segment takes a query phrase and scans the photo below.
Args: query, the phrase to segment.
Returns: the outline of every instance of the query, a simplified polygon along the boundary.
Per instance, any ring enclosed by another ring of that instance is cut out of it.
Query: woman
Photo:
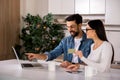
[[[103,24],[102,21],[98,20],[93,20],[89,21],[87,26],[86,29],[87,38],[93,39],[94,42],[91,46],[91,50],[90,55],[86,58],[83,56],[82,51],[76,51],[75,54],[79,56],[83,62],[89,66],[93,67],[93,68],[97,69],[98,72],[104,72],[109,71],[111,63],[111,61],[113,53],[112,46],[108,41],[106,37],[105,29]],[[68,65],[68,69],[70,69],[74,71],[77,69],[78,69],[78,67],[74,65],[70,65],[69,67]]]

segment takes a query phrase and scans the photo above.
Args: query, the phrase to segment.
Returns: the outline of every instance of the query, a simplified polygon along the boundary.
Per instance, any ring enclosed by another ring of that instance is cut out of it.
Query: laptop
[[[24,62],[20,61],[20,60],[14,47],[12,47],[13,50],[17,60],[18,64],[23,68],[33,68],[31,67],[43,68],[43,67],[39,62],[38,64],[37,60],[34,60],[34,63],[32,60],[31,62],[26,60]],[[36,61],[36,62],[35,63],[35,61]]]

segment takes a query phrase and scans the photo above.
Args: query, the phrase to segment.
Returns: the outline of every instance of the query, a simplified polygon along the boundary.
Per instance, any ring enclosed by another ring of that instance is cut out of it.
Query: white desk
[[[59,67],[59,69],[57,66],[57,70],[55,72],[53,71],[48,71],[47,67],[47,63],[48,63],[50,62],[40,61],[40,63],[41,63],[46,67],[42,69],[41,68],[37,69],[31,68],[32,69],[25,68],[27,69],[21,69],[19,65],[15,59],[11,60],[0,61],[0,80],[120,80],[120,70],[118,69],[111,69],[111,72],[109,73],[104,73],[96,75],[92,77],[87,78],[85,77],[84,76],[84,69],[83,72],[76,74],[69,73],[65,72],[65,70],[64,69]]]

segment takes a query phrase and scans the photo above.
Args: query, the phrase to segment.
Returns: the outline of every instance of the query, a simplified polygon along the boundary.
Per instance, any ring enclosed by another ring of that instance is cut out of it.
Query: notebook
[[[23,68],[31,68],[32,67],[43,68],[43,66],[39,63],[37,61],[35,62],[26,61],[25,63],[21,62],[14,47],[12,47],[13,50],[17,60],[18,64]],[[35,61],[35,60],[34,59],[34,61]]]

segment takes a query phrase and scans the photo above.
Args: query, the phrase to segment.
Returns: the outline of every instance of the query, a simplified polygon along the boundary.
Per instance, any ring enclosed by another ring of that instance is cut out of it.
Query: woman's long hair
[[[88,24],[91,28],[95,30],[98,37],[100,39],[104,41],[108,41],[106,35],[104,26],[101,20],[92,20],[88,22]]]

